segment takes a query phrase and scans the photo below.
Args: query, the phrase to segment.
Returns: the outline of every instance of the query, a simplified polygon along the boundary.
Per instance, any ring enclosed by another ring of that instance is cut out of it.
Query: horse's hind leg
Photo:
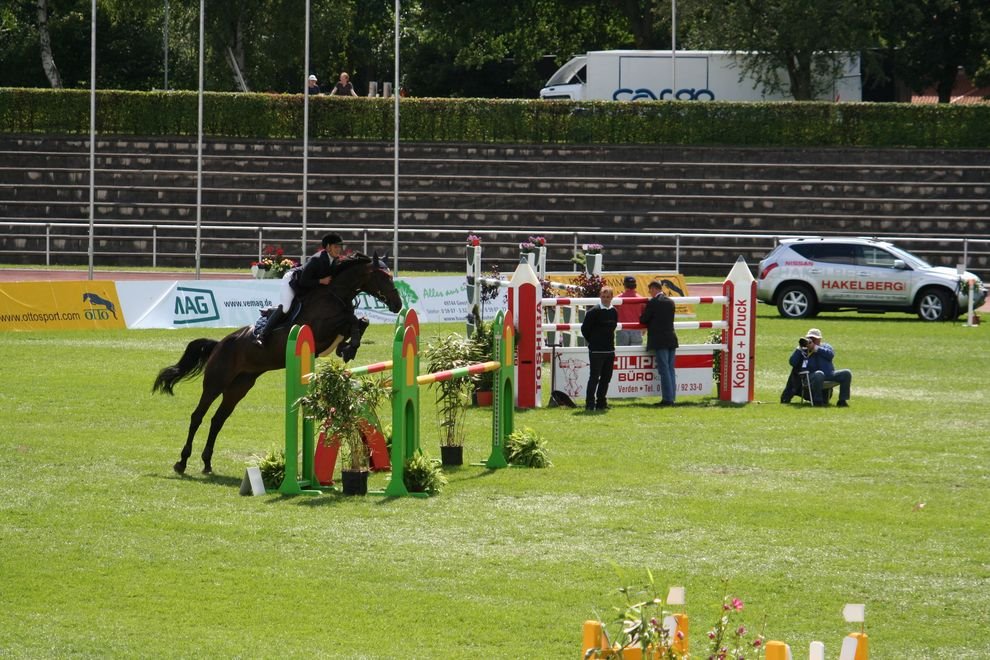
[[[221,393],[207,388],[204,380],[204,388],[198,405],[191,415],[189,428],[186,442],[181,451],[180,460],[174,464],[173,469],[180,474],[184,473],[187,465],[187,462],[192,452],[192,446],[194,437],[208,409]]]
[[[241,373],[224,391],[221,403],[211,420],[209,433],[206,445],[202,454],[203,466],[203,474],[212,474],[212,467],[211,463],[216,439],[225,422],[239,402],[253,386],[256,380],[260,374],[253,374]]]

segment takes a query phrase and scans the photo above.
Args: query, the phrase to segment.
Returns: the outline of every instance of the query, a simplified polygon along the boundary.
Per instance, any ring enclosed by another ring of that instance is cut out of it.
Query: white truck
[[[539,94],[542,99],[595,100],[709,100],[732,101],[771,101],[792,100],[791,95],[767,92],[742,70],[742,55],[726,51],[655,51],[615,50],[611,51],[594,51],[572,58],[551,77]],[[844,72],[834,85],[831,94],[824,95],[818,100],[862,101],[862,91],[859,55],[851,53],[845,59]],[[781,80],[787,81],[787,73],[780,71]]]

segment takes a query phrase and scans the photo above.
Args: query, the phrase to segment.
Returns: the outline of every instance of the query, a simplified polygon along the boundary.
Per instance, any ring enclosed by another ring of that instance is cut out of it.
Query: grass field
[[[705,635],[723,595],[722,577],[746,604],[745,617],[753,627],[765,620],[767,638],[787,641],[802,659],[811,640],[821,639],[834,659],[843,635],[854,629],[840,618],[844,603],[865,602],[872,658],[990,658],[990,500],[986,369],[987,329],[922,323],[907,316],[824,315],[813,322],[838,351],[837,364],[854,370],[851,409],[779,405],[789,350],[810,323],[786,321],[762,306],[758,323],[756,403],[737,408],[691,397],[674,409],[653,408],[653,401],[619,400],[606,415],[559,408],[518,412],[516,426],[530,426],[548,437],[554,467],[546,470],[452,470],[448,490],[434,499],[240,497],[238,489],[246,464],[280,440],[283,373],[267,374],[230,419],[218,442],[212,478],[198,474],[202,437],[195,446],[189,477],[172,472],[201,383],[181,383],[174,398],[149,395],[156,370],[176,361],[188,340],[220,331],[37,332],[0,334],[0,477],[0,656],[576,658],[583,621],[618,604],[616,589],[653,571],[660,585],[685,585],[694,652],[706,658]],[[490,412],[472,409],[466,459],[486,458]],[[387,358],[388,328],[373,325],[358,363]],[[431,397],[427,395],[421,436],[427,453],[438,455]],[[461,328],[426,325],[424,337]]]

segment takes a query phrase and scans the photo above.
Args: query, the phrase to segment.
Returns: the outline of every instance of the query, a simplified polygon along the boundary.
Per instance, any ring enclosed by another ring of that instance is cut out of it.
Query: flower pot
[[[369,471],[365,470],[359,471],[343,470],[341,473],[342,491],[344,495],[367,495],[368,483]]]
[[[444,466],[458,466],[463,465],[463,446],[441,446],[441,464]]]
[[[493,400],[493,392],[490,390],[480,390],[475,392],[475,401],[477,406],[482,407],[491,407]]]

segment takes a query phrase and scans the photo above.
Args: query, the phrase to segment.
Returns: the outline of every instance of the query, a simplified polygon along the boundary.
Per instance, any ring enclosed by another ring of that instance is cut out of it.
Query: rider
[[[281,322],[291,306],[296,294],[304,294],[320,285],[326,286],[330,284],[338,262],[343,253],[343,238],[337,233],[328,233],[322,239],[322,249],[310,258],[304,266],[291,269],[282,277],[280,292],[280,305],[271,312],[264,327],[254,342],[262,347],[274,328]]]

